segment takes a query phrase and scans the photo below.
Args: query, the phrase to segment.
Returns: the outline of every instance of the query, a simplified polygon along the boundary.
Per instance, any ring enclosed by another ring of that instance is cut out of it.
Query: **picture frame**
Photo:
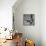
[[[36,25],[35,24],[35,15],[33,14],[24,14],[23,17],[23,25],[28,26]]]

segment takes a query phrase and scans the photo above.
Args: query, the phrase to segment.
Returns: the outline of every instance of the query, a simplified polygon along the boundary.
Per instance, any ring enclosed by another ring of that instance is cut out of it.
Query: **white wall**
[[[15,18],[14,17],[15,21],[15,28],[19,31],[17,32],[22,32],[23,33],[23,37],[26,38],[34,40],[36,44],[36,46],[42,46],[40,45],[41,43],[41,39],[40,35],[41,37],[39,25],[39,20],[41,13],[41,1],[39,0],[23,0],[23,2],[19,4],[22,4],[18,6],[16,10],[16,7],[13,8],[13,10]],[[23,14],[35,14],[35,25],[33,26],[24,26],[23,23]],[[14,6],[16,6],[15,4]]]
[[[17,1],[15,0],[0,0],[0,27],[6,27],[10,29],[12,28],[12,8],[13,4]]]
[[[41,34],[42,46],[46,46],[46,0],[42,0],[41,3],[41,11],[40,22],[40,28]]]

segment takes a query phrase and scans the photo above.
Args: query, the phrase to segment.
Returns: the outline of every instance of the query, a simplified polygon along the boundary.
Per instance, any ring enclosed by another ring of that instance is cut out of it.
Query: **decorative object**
[[[29,25],[30,26],[35,24],[35,18],[34,14],[24,14],[23,17],[23,25],[27,25],[25,26]]]
[[[35,43],[31,40],[26,40],[25,42],[25,46],[35,46]]]

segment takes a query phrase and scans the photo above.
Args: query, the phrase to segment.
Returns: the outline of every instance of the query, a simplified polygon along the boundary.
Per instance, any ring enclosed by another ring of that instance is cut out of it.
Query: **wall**
[[[46,46],[46,0],[42,0],[41,3],[41,14],[39,22],[40,20],[40,26],[41,36],[42,46]]]
[[[12,8],[13,4],[17,1],[15,0],[0,0],[0,27],[6,27],[10,29],[12,29]]]
[[[40,25],[39,22],[40,17],[41,13],[41,1],[39,0],[23,0],[23,2],[21,2],[19,6],[17,4],[17,7],[13,7],[14,18],[15,20],[14,25],[15,23],[15,29],[19,31],[17,32],[22,32],[23,34],[24,39],[27,39],[25,38],[29,39],[34,40],[36,45],[37,46],[41,46],[41,37],[39,25]],[[33,26],[24,26],[23,23],[23,14],[35,14],[35,25]],[[14,6],[16,6],[15,4]]]

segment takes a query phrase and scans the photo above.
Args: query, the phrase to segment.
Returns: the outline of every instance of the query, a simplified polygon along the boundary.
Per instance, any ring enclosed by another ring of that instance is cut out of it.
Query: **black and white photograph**
[[[23,19],[23,25],[30,26],[35,24],[35,15],[33,14],[24,14]]]

